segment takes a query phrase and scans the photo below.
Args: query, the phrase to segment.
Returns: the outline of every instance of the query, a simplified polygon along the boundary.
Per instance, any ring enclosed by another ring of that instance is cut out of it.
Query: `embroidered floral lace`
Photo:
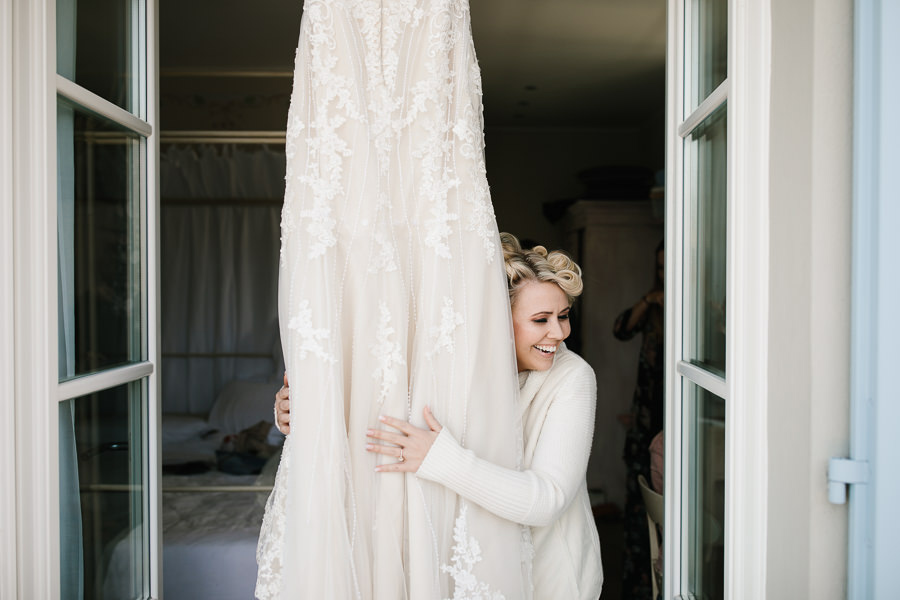
[[[374,473],[374,466],[386,458],[365,452],[366,432],[383,413],[424,426],[422,411],[426,404],[461,443],[489,461],[513,468],[521,466],[521,425],[516,419],[517,382],[505,275],[485,171],[480,75],[472,41],[468,0],[305,0],[286,138],[286,192],[282,215],[279,302],[281,333],[292,397],[291,430],[263,522],[258,550],[257,597],[387,600],[490,599],[517,600],[530,597],[530,535],[520,527],[463,502],[445,488],[411,475]]]

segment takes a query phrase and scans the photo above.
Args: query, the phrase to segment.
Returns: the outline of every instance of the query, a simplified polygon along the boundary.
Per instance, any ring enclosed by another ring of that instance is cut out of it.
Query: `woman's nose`
[[[564,338],[562,326],[559,319],[553,319],[550,323],[550,329],[548,333],[548,337],[552,339],[560,340]]]

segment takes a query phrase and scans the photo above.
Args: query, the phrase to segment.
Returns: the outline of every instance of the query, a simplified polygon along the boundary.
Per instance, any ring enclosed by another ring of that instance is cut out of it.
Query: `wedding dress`
[[[258,598],[394,600],[468,599],[517,600],[530,597],[530,535],[528,529],[496,517],[438,485],[410,475],[373,472],[377,463],[395,461],[365,451],[366,429],[377,426],[379,415],[396,416],[425,428],[422,411],[426,404],[462,444],[490,462],[516,469],[521,465],[521,425],[516,413],[517,380],[504,266],[485,173],[480,75],[472,41],[468,0],[305,0],[286,138],[287,165],[279,287],[281,335],[291,391],[291,427],[258,542]]]

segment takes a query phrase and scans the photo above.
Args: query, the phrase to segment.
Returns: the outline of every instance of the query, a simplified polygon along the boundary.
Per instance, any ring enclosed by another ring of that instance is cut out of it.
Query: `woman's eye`
[[[547,319],[545,318],[541,318],[543,319],[536,319],[532,322],[537,323],[547,323]]]
[[[569,315],[567,314],[563,315],[560,315],[559,318],[561,320],[567,320],[569,319]]]

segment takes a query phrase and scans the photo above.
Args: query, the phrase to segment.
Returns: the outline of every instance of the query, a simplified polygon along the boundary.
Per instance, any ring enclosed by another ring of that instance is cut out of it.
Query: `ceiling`
[[[482,71],[486,122],[488,127],[574,127],[627,128],[640,127],[663,112],[665,80],[665,0],[473,0],[471,7],[475,43]],[[290,76],[301,16],[302,1],[268,0],[251,4],[245,0],[160,0],[160,61],[164,106],[167,94],[201,94],[206,90],[218,90],[218,94],[269,94],[285,100],[290,91]],[[235,70],[274,71],[268,80],[255,77],[201,77],[191,71],[214,72]]]

